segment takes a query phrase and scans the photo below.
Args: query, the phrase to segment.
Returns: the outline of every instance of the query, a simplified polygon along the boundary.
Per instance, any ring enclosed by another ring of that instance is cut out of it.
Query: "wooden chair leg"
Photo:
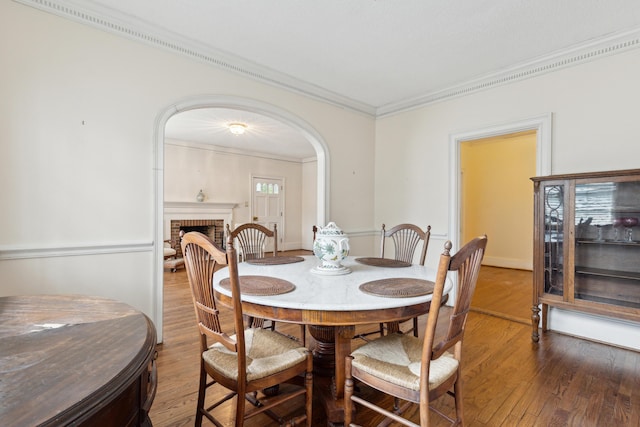
[[[236,402],[235,427],[243,427],[244,424],[245,406],[246,399],[244,390],[239,389],[236,398]]]
[[[352,419],[353,403],[351,399],[354,389],[354,384],[351,372],[352,361],[352,357],[348,356],[345,360],[345,374],[344,397],[344,427],[348,427],[351,425]]]
[[[305,374],[305,387],[306,391],[305,402],[306,424],[307,427],[311,427],[313,419],[312,416],[313,390],[313,358],[311,352],[307,351],[307,370]],[[304,324],[303,327],[304,330]]]
[[[196,414],[194,426],[199,427],[202,425],[203,411],[205,410],[204,405],[205,400],[206,388],[207,374],[204,368],[204,361],[201,357],[200,377],[199,382],[198,397]]]
[[[458,377],[454,385],[454,394],[456,415],[456,419],[457,425],[464,426],[463,415],[463,404],[462,379],[461,375],[460,368],[458,368]]]

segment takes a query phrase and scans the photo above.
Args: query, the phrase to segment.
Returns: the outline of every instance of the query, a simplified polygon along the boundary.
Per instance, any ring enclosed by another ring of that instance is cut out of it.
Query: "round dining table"
[[[297,257],[282,257],[281,263],[271,257],[251,262],[243,262],[238,264],[243,312],[247,316],[307,325],[309,332],[316,342],[314,352],[314,373],[331,377],[332,384],[327,393],[321,396],[329,423],[341,423],[344,416],[342,405],[343,386],[345,375],[345,357],[351,353],[351,341],[355,335],[355,325],[387,323],[409,319],[429,312],[436,269],[415,264],[395,263],[379,258],[361,258],[350,256],[341,262],[344,269],[336,272],[318,270],[320,262],[315,256]],[[223,305],[231,308],[231,293],[228,286],[228,269],[222,269],[214,274],[213,286],[216,299]],[[452,280],[446,280],[444,293],[448,294],[452,288]]]

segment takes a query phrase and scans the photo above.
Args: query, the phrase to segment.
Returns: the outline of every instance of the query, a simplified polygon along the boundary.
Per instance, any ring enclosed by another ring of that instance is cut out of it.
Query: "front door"
[[[282,249],[282,243],[284,240],[284,218],[283,211],[284,189],[283,178],[278,178],[252,177],[252,222],[263,225],[267,228],[272,230],[275,223],[277,226],[279,248]],[[274,250],[270,241],[266,251]]]

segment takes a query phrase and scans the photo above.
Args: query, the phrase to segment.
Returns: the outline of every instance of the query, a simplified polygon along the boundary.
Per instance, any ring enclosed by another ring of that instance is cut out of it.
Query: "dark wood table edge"
[[[110,380],[79,401],[61,410],[50,418],[39,423],[38,426],[43,427],[67,425],[80,426],[90,426],[95,425],[92,418],[104,411],[140,378],[147,379],[144,383],[146,390],[140,390],[141,396],[146,398],[143,404],[144,408],[138,416],[140,426],[153,426],[149,416],[149,411],[157,390],[157,373],[155,361],[157,356],[156,348],[157,336],[155,325],[147,315],[133,308],[124,302],[102,297],[96,297],[110,303],[114,303],[130,307],[133,311],[125,317],[142,317],[146,324],[146,334],[144,342],[130,363]],[[31,295],[35,298],[54,298],[67,297],[67,295]],[[6,298],[26,298],[30,296],[11,296]],[[81,298],[92,298],[82,294]],[[75,295],[69,295],[70,299]]]

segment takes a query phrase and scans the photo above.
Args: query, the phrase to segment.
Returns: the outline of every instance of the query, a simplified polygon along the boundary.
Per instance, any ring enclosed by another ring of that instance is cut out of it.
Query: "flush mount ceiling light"
[[[247,125],[242,123],[230,123],[228,126],[229,131],[235,135],[240,135],[242,134],[246,131]]]

